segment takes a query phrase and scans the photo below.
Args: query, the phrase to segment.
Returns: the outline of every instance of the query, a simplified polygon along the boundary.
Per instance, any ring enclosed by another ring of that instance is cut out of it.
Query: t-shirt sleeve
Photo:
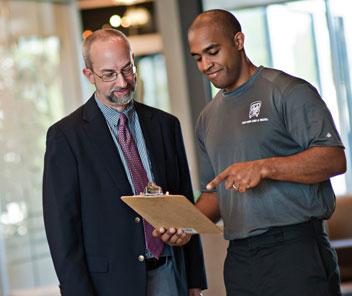
[[[283,95],[283,111],[285,124],[292,138],[304,149],[320,146],[331,146],[344,147],[337,131],[331,114],[326,105],[315,88],[306,82],[302,82],[288,89]]]
[[[204,124],[202,119],[202,115],[201,114],[197,121],[195,133],[196,135],[197,147],[197,151],[199,159],[200,188],[201,192],[216,192],[216,189],[210,191],[206,189],[206,185],[215,177],[215,174],[209,157],[206,149],[205,140],[205,129]]]

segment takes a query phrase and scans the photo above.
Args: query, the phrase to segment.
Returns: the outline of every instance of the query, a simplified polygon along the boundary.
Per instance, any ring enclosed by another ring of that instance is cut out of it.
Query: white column
[[[155,0],[159,29],[162,36],[163,48],[163,53],[166,59],[166,63],[168,79],[168,85],[170,100],[171,112],[178,117],[181,123],[186,151],[191,173],[192,181],[194,190],[198,190],[199,186],[197,159],[194,142],[194,126],[192,118],[192,114],[189,94],[187,87],[187,76],[182,41],[181,28],[179,16],[179,8],[176,0]]]

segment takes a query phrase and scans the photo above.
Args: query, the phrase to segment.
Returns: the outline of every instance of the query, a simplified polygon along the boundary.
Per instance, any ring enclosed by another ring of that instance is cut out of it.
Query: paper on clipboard
[[[122,196],[121,199],[154,227],[158,228],[162,227],[167,228],[182,228],[185,232],[194,233],[210,233],[217,234],[222,233],[221,229],[202,213],[185,197],[181,195],[161,195],[153,196],[137,195],[135,196]]]

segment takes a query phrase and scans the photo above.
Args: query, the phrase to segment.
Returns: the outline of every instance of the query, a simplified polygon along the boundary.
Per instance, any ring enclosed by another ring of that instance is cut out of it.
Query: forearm
[[[219,221],[220,219],[220,211],[218,201],[217,193],[213,192],[203,192],[198,199],[196,203],[196,207],[211,220],[215,223]]]
[[[342,148],[334,147],[313,147],[295,155],[283,157],[274,157],[260,160],[262,168],[261,170],[262,178],[266,178],[276,180],[302,183],[309,184],[321,182],[329,178],[342,173],[346,172],[346,161],[344,151]]]

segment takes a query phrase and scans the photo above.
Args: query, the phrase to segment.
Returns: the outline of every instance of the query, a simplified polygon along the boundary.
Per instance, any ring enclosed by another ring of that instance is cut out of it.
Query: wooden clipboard
[[[167,228],[182,228],[185,232],[192,233],[210,233],[217,234],[222,233],[221,229],[202,213],[184,196],[180,195],[155,195],[151,196],[139,195],[134,196],[122,196],[121,199],[154,227],[158,228],[162,227]]]

